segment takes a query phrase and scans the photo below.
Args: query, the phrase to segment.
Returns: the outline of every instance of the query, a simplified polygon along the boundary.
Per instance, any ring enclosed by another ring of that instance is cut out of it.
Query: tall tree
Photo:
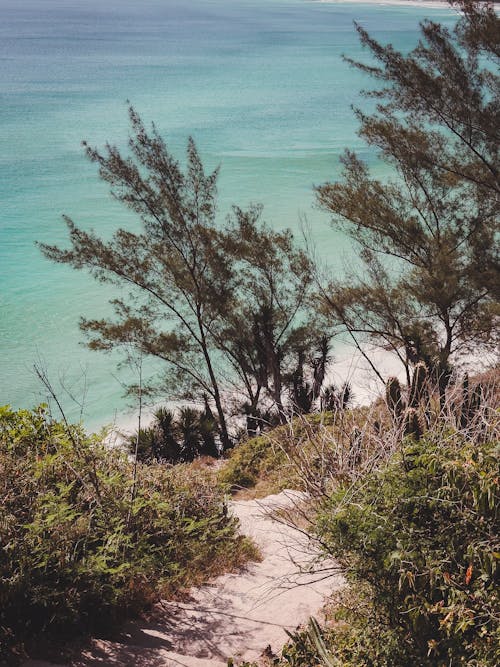
[[[261,207],[255,206],[246,211],[236,207],[222,225],[216,221],[216,171],[206,175],[193,140],[188,141],[187,168],[183,171],[154,127],[148,132],[136,112],[130,108],[132,136],[129,142],[130,155],[124,155],[116,147],[107,145],[103,152],[86,145],[87,156],[98,165],[100,177],[111,185],[112,196],[139,216],[139,230],[118,229],[109,241],[103,240],[96,232],[83,230],[66,216],[71,246],[67,249],[43,244],[42,251],[51,260],[89,271],[96,279],[128,289],[125,295],[112,301],[114,317],[80,322],[92,349],[105,351],[121,347],[130,350],[130,345],[144,354],[166,362],[167,371],[164,386],[172,397],[204,402],[206,418],[201,421],[205,451],[217,452],[213,436],[213,423],[217,423],[223,448],[231,446],[227,420],[227,400],[234,389],[245,396],[249,417],[256,419],[260,412],[260,402],[270,399],[276,407],[281,420],[285,418],[283,399],[286,388],[284,380],[297,344],[307,349],[314,337],[311,263],[304,252],[298,249],[290,231],[274,231],[261,220]],[[188,433],[195,413],[185,413]],[[209,413],[209,402],[215,407],[216,419]]]
[[[289,375],[296,362],[298,352],[308,354],[325,334],[317,325],[314,315],[316,302],[311,261],[303,250],[298,248],[290,231],[276,231],[260,221],[261,207],[257,206],[247,211],[235,208],[226,235],[228,253],[234,258],[234,268],[238,283],[237,297],[228,313],[213,330],[217,343],[231,361],[245,391],[246,410],[250,423],[258,417],[260,404],[270,400],[282,422],[286,419],[286,405]]]
[[[370,50],[376,64],[352,63],[386,85],[368,94],[380,100],[372,116],[357,110],[363,138],[380,150],[382,159],[393,167],[393,179],[374,179],[365,163],[350,151],[343,154],[343,180],[316,188],[320,205],[332,214],[332,225],[345,231],[359,244],[362,270],[347,281],[336,281],[325,290],[325,307],[355,336],[365,337],[397,353],[406,367],[422,359],[443,373],[452,355],[479,345],[495,343],[495,325],[500,314],[498,300],[499,272],[498,247],[500,182],[498,152],[500,109],[500,91],[498,71],[500,24],[491,3],[461,2],[462,15],[452,32],[436,22],[426,21],[421,25],[421,41],[407,56],[389,45],[383,46],[357,25],[362,44]]]
[[[81,229],[69,218],[65,218],[71,242],[69,250],[43,244],[40,248],[48,258],[89,272],[100,281],[130,288],[130,293],[113,301],[115,319],[82,320],[81,327],[89,336],[90,348],[104,350],[132,344],[144,353],[168,362],[170,386],[176,390],[193,391],[210,396],[216,408],[222,444],[225,449],[230,441],[214,352],[210,345],[210,326],[215,319],[223,315],[232,295],[233,275],[229,258],[224,251],[216,224],[216,171],[206,175],[193,140],[188,140],[187,167],[184,173],[155,128],[149,133],[132,107],[129,112],[132,129],[129,156],[124,156],[116,146],[106,145],[104,153],[86,145],[87,156],[98,165],[100,177],[110,184],[113,197],[136,213],[142,225],[138,232],[120,229],[106,242],[94,232]]]

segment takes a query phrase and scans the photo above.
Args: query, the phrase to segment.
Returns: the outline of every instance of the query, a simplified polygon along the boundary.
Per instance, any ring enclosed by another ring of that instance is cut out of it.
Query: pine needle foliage
[[[154,125],[148,130],[134,108],[129,109],[131,133],[127,152],[107,143],[103,151],[84,144],[86,155],[98,168],[100,178],[109,184],[113,198],[135,214],[136,223],[116,230],[109,240],[79,226],[65,215],[70,244],[67,248],[40,243],[41,250],[48,259],[88,272],[97,280],[117,287],[118,297],[110,302],[115,315],[102,319],[82,319],[80,323],[91,349],[103,352],[121,348],[128,355],[131,349],[161,362],[162,378],[155,385],[146,377],[148,390],[160,389],[171,398],[200,402],[207,397],[214,411],[223,450],[233,445],[228,426],[228,394],[241,406],[249,405],[248,414],[252,420],[271,406],[281,421],[285,420],[284,404],[288,388],[286,377],[295,361],[297,350],[311,351],[326,335],[317,325],[313,296],[313,269],[311,260],[297,244],[290,230],[276,231],[261,220],[262,206],[254,205],[245,210],[234,206],[230,215],[222,222],[217,215],[217,169],[207,174],[193,139],[189,139],[185,169],[179,163]]]
[[[376,112],[370,115],[358,109],[361,136],[376,149],[391,171],[391,178],[376,178],[361,158],[347,149],[342,159],[344,170],[342,180],[317,187],[318,204],[332,215],[332,225],[349,235],[359,247],[360,273],[353,272],[344,280],[334,280],[325,291],[324,309],[357,339],[374,343],[397,354],[407,369],[421,360],[440,377],[452,359],[473,348],[496,346],[500,279],[498,249],[500,212],[499,111],[500,107],[499,48],[500,20],[491,2],[454,2],[463,13],[452,30],[428,19],[420,25],[420,43],[406,55],[375,40],[360,26],[356,26],[362,43],[369,51],[375,63],[349,62],[372,77],[380,85],[368,94],[377,100]]]

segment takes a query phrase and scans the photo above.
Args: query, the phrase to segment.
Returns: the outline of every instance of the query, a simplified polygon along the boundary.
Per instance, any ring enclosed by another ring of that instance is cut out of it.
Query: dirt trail
[[[226,667],[228,657],[232,656],[237,660],[255,660],[269,644],[274,651],[279,650],[287,638],[285,629],[293,630],[321,609],[325,598],[330,592],[343,586],[344,581],[340,574],[332,574],[335,563],[317,560],[318,552],[301,532],[272,518],[269,513],[278,508],[292,508],[301,497],[297,492],[286,491],[260,500],[231,502],[232,510],[240,520],[242,532],[252,538],[260,547],[263,558],[262,562],[252,564],[243,572],[221,576],[209,585],[193,590],[189,603],[163,602],[156,606],[152,621],[129,623],[119,641],[94,640],[91,645],[72,665],[79,667],[105,665],[149,667]],[[24,667],[48,667],[49,663],[29,660]]]

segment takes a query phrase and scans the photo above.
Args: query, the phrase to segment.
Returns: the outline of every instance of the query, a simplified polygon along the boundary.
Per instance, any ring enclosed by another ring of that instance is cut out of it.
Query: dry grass
[[[305,491],[313,497],[328,495],[341,482],[354,481],[385,462],[393,453],[401,448],[405,433],[405,410],[399,419],[393,419],[383,399],[379,399],[370,406],[327,413],[294,417],[287,424],[241,444],[232,451],[228,460],[220,469],[218,476],[220,482],[230,487],[239,499],[260,498],[288,487]],[[441,408],[437,390],[431,386],[416,411],[421,432],[437,426],[443,430],[449,429],[454,432],[466,431],[466,435],[473,439],[483,440],[498,437],[499,420],[498,413],[500,394],[500,370],[495,368],[470,380],[469,391],[481,384],[481,403],[464,423],[464,392],[462,379],[458,379],[447,388],[445,406]],[[403,401],[408,402],[408,389],[403,388]]]

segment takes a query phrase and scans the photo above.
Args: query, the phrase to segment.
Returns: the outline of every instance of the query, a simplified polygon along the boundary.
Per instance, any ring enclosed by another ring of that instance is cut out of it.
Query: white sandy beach
[[[441,0],[310,0],[311,2],[315,2],[327,4],[351,4],[370,5],[393,6],[408,6],[438,9],[454,9],[455,12],[458,9],[450,7],[448,2]]]

